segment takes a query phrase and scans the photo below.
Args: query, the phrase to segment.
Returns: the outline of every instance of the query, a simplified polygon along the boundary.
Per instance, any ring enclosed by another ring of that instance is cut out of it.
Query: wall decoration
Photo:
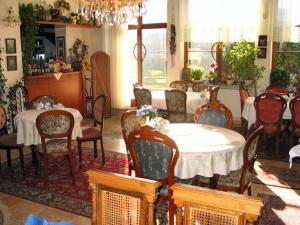
[[[266,58],[267,54],[267,48],[257,48],[260,50],[257,56],[257,58]]]
[[[65,37],[56,37],[56,58],[61,60],[64,61],[65,61]]]
[[[6,57],[7,63],[7,71],[13,71],[17,70],[17,56],[8,56]]]
[[[267,35],[259,35],[258,44],[258,46],[267,46]]]
[[[171,62],[171,66],[173,67],[175,63],[174,56],[176,52],[176,28],[174,24],[171,24],[170,31],[170,38],[169,42],[170,46]]]
[[[16,53],[16,39],[14,38],[7,38],[5,39],[6,47],[6,52],[7,54]]]

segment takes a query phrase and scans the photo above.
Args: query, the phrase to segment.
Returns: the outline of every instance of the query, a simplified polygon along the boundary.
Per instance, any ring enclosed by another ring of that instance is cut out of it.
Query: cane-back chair
[[[186,92],[188,89],[188,83],[186,81],[182,80],[174,80],[176,81],[172,81],[169,86],[170,88],[174,88],[178,90],[180,90]]]

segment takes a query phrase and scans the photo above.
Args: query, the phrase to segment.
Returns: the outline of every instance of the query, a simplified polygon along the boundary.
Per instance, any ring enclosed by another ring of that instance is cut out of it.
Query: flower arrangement
[[[144,105],[139,109],[137,111],[137,116],[144,117],[149,117],[150,120],[157,117],[157,108],[151,105]]]

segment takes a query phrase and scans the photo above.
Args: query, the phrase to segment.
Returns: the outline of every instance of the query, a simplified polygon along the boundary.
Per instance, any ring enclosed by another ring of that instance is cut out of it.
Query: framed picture
[[[267,35],[259,35],[258,44],[258,46],[267,46]]]
[[[6,47],[6,52],[7,54],[16,53],[16,39],[14,38],[7,38],[5,39]]]
[[[267,48],[258,48],[260,51],[258,54],[257,58],[266,58],[267,54]]]
[[[17,56],[8,56],[6,57],[7,63],[7,71],[13,71],[17,70]]]
[[[56,37],[56,58],[61,60],[65,61],[65,37]]]

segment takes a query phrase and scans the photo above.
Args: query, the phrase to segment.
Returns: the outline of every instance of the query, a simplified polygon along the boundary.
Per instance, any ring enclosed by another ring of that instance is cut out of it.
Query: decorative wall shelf
[[[55,25],[60,26],[73,27],[88,28],[101,28],[100,26],[96,26],[87,24],[79,24],[65,23],[61,22],[47,21],[37,21],[34,23],[38,24],[42,24]]]

